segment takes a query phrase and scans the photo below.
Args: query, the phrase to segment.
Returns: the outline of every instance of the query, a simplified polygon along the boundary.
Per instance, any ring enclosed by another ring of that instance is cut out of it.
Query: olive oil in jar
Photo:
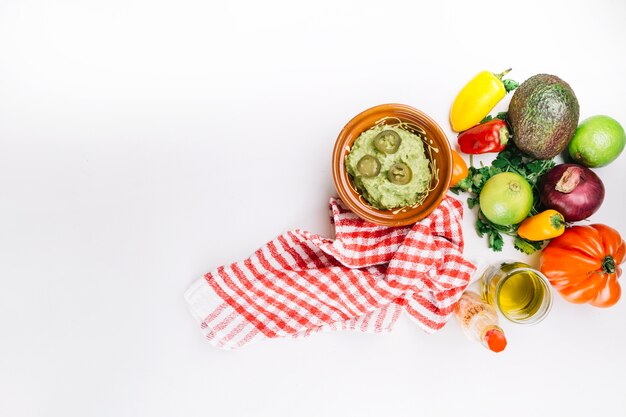
[[[490,267],[484,275],[484,295],[488,302],[496,307],[509,320],[519,323],[536,323],[545,317],[551,307],[551,295],[548,282],[540,273],[522,262],[510,262]]]
[[[521,271],[513,273],[505,279],[500,287],[497,302],[503,315],[519,320],[532,316],[537,313],[541,305],[545,295],[545,290],[540,278],[536,273],[527,271]]]

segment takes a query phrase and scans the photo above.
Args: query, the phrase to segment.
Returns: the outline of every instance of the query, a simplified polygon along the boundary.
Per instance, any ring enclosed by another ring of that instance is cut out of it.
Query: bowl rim
[[[351,119],[340,132],[333,148],[332,163],[332,170],[335,187],[341,199],[348,207],[352,211],[363,219],[375,224],[385,226],[403,226],[415,223],[429,215],[441,202],[446,195],[452,175],[452,148],[446,134],[436,121],[420,110],[408,105],[396,103],[389,103],[374,106],[362,111]],[[354,188],[345,168],[345,160],[346,148],[349,148],[362,132],[374,126],[375,122],[368,127],[357,132],[355,130],[367,120],[372,118],[379,121],[387,117],[396,118],[400,120],[415,123],[415,120],[404,120],[401,115],[409,116],[420,121],[419,125],[428,129],[437,138],[429,138],[438,144],[438,149],[443,152],[442,159],[449,161],[447,168],[439,167],[439,183],[422,205],[412,208],[401,208],[390,210],[383,210],[377,209],[364,202]]]

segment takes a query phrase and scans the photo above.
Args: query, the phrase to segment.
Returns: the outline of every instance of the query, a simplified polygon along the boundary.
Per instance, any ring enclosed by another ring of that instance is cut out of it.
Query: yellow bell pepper
[[[495,74],[488,71],[483,71],[476,75],[472,80],[467,83],[459,93],[453,103],[450,113],[450,120],[453,131],[462,132],[476,125],[482,121],[502,98],[504,98],[507,92],[514,90],[519,85],[514,81],[501,79],[512,69],[509,69],[499,74]]]

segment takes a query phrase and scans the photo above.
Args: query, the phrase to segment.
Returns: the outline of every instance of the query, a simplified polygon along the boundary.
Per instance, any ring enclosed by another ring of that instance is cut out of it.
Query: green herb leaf
[[[522,238],[516,235],[514,242],[514,247],[518,250],[526,254],[531,254],[538,250],[542,249],[543,241],[530,241]]]
[[[518,83],[515,81],[510,79],[506,79],[502,81],[506,91],[506,93],[508,93],[514,90],[519,87],[519,83]]]
[[[495,117],[488,115],[479,122],[479,124],[482,124],[495,119],[506,120],[508,113],[509,112],[499,112]]]
[[[455,192],[455,194],[458,194],[458,191],[468,191],[470,188],[472,184],[472,180],[471,175],[468,174],[468,176],[460,181],[453,187],[452,186],[451,191]]]
[[[472,182],[473,186],[478,189],[482,188],[482,184],[485,182],[484,177],[485,177],[482,172],[480,172],[473,176]]]
[[[476,222],[476,227],[477,233],[479,237],[483,237],[485,233],[489,233],[490,229],[489,225],[482,221],[479,216]]]
[[[493,166],[498,168],[503,169],[507,167],[511,163],[507,160],[502,158],[496,158],[492,163]]]
[[[501,251],[503,247],[504,243],[503,237],[490,221],[486,220],[482,214],[483,213],[479,213],[479,217],[477,218],[476,225],[477,234],[481,237],[487,234],[488,240],[488,246],[495,251]]]
[[[493,249],[494,251],[498,252],[502,251],[504,245],[504,241],[500,233],[494,231],[494,232],[489,235],[489,247]]]
[[[482,124],[487,122],[493,120],[493,117],[490,115],[486,115],[488,116],[484,116],[486,117],[480,121],[479,124]]]

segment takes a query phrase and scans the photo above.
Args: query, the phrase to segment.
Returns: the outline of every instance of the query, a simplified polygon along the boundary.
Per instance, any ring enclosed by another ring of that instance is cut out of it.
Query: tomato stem
[[[616,268],[615,267],[615,262],[614,258],[610,255],[608,255],[603,259],[602,264],[603,272],[611,274],[615,273]]]

